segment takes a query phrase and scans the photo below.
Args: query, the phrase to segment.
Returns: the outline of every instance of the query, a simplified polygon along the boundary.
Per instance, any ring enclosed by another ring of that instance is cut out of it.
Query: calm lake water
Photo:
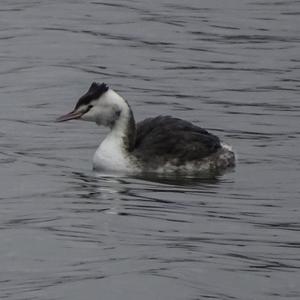
[[[300,299],[300,195],[299,191],[300,83],[300,2],[295,0],[276,1],[256,0],[201,1],[197,0],[129,1],[96,1],[2,0],[0,8],[0,223],[0,298],[21,300],[140,299],[189,299]],[[71,110],[77,100],[94,80],[108,83],[131,103],[137,121],[160,113],[184,118],[208,129],[233,146],[238,156],[236,169],[213,180],[195,180],[184,178],[139,178],[98,174],[92,172],[92,155],[107,131],[87,122],[54,123],[56,117]]]

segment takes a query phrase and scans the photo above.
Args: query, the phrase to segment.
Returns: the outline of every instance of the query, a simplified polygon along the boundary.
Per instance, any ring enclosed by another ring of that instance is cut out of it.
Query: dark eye
[[[88,105],[86,109],[86,113],[87,112],[94,106],[92,105]]]

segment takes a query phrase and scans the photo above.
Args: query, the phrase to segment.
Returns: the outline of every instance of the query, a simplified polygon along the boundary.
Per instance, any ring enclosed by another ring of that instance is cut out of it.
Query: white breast
[[[121,146],[120,138],[116,136],[111,132],[100,145],[96,151],[93,158],[93,165],[96,170],[122,171],[130,171],[132,168],[129,157],[125,153]]]

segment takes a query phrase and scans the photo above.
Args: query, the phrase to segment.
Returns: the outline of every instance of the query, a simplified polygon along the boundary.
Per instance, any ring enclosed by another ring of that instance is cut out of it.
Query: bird
[[[131,107],[127,101],[105,83],[93,82],[86,93],[81,96],[71,112],[56,119],[57,123],[72,120],[81,120],[93,122],[100,126],[109,127],[109,132],[97,149],[93,158],[93,169],[97,171],[128,172],[187,173],[193,173],[224,170],[233,167],[235,163],[235,154],[231,147],[221,142],[217,136],[210,133],[205,129],[191,123],[191,122],[167,115],[162,115],[151,117],[136,123]]]

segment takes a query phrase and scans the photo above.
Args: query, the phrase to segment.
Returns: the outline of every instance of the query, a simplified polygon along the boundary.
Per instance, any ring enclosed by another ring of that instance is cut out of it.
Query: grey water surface
[[[0,298],[21,300],[138,299],[189,299],[300,299],[300,198],[299,187],[300,155],[300,92],[300,2],[296,0],[204,0],[121,1],[113,0],[78,1],[74,0],[0,0]],[[234,170],[210,180],[186,178],[139,178],[131,176],[97,174],[92,171],[92,155],[107,131],[91,123],[76,121],[58,124],[54,122],[56,117],[71,110],[78,99],[94,80],[106,82],[130,102],[137,120],[160,114],[178,116],[204,127],[233,146],[238,156],[238,164]]]

